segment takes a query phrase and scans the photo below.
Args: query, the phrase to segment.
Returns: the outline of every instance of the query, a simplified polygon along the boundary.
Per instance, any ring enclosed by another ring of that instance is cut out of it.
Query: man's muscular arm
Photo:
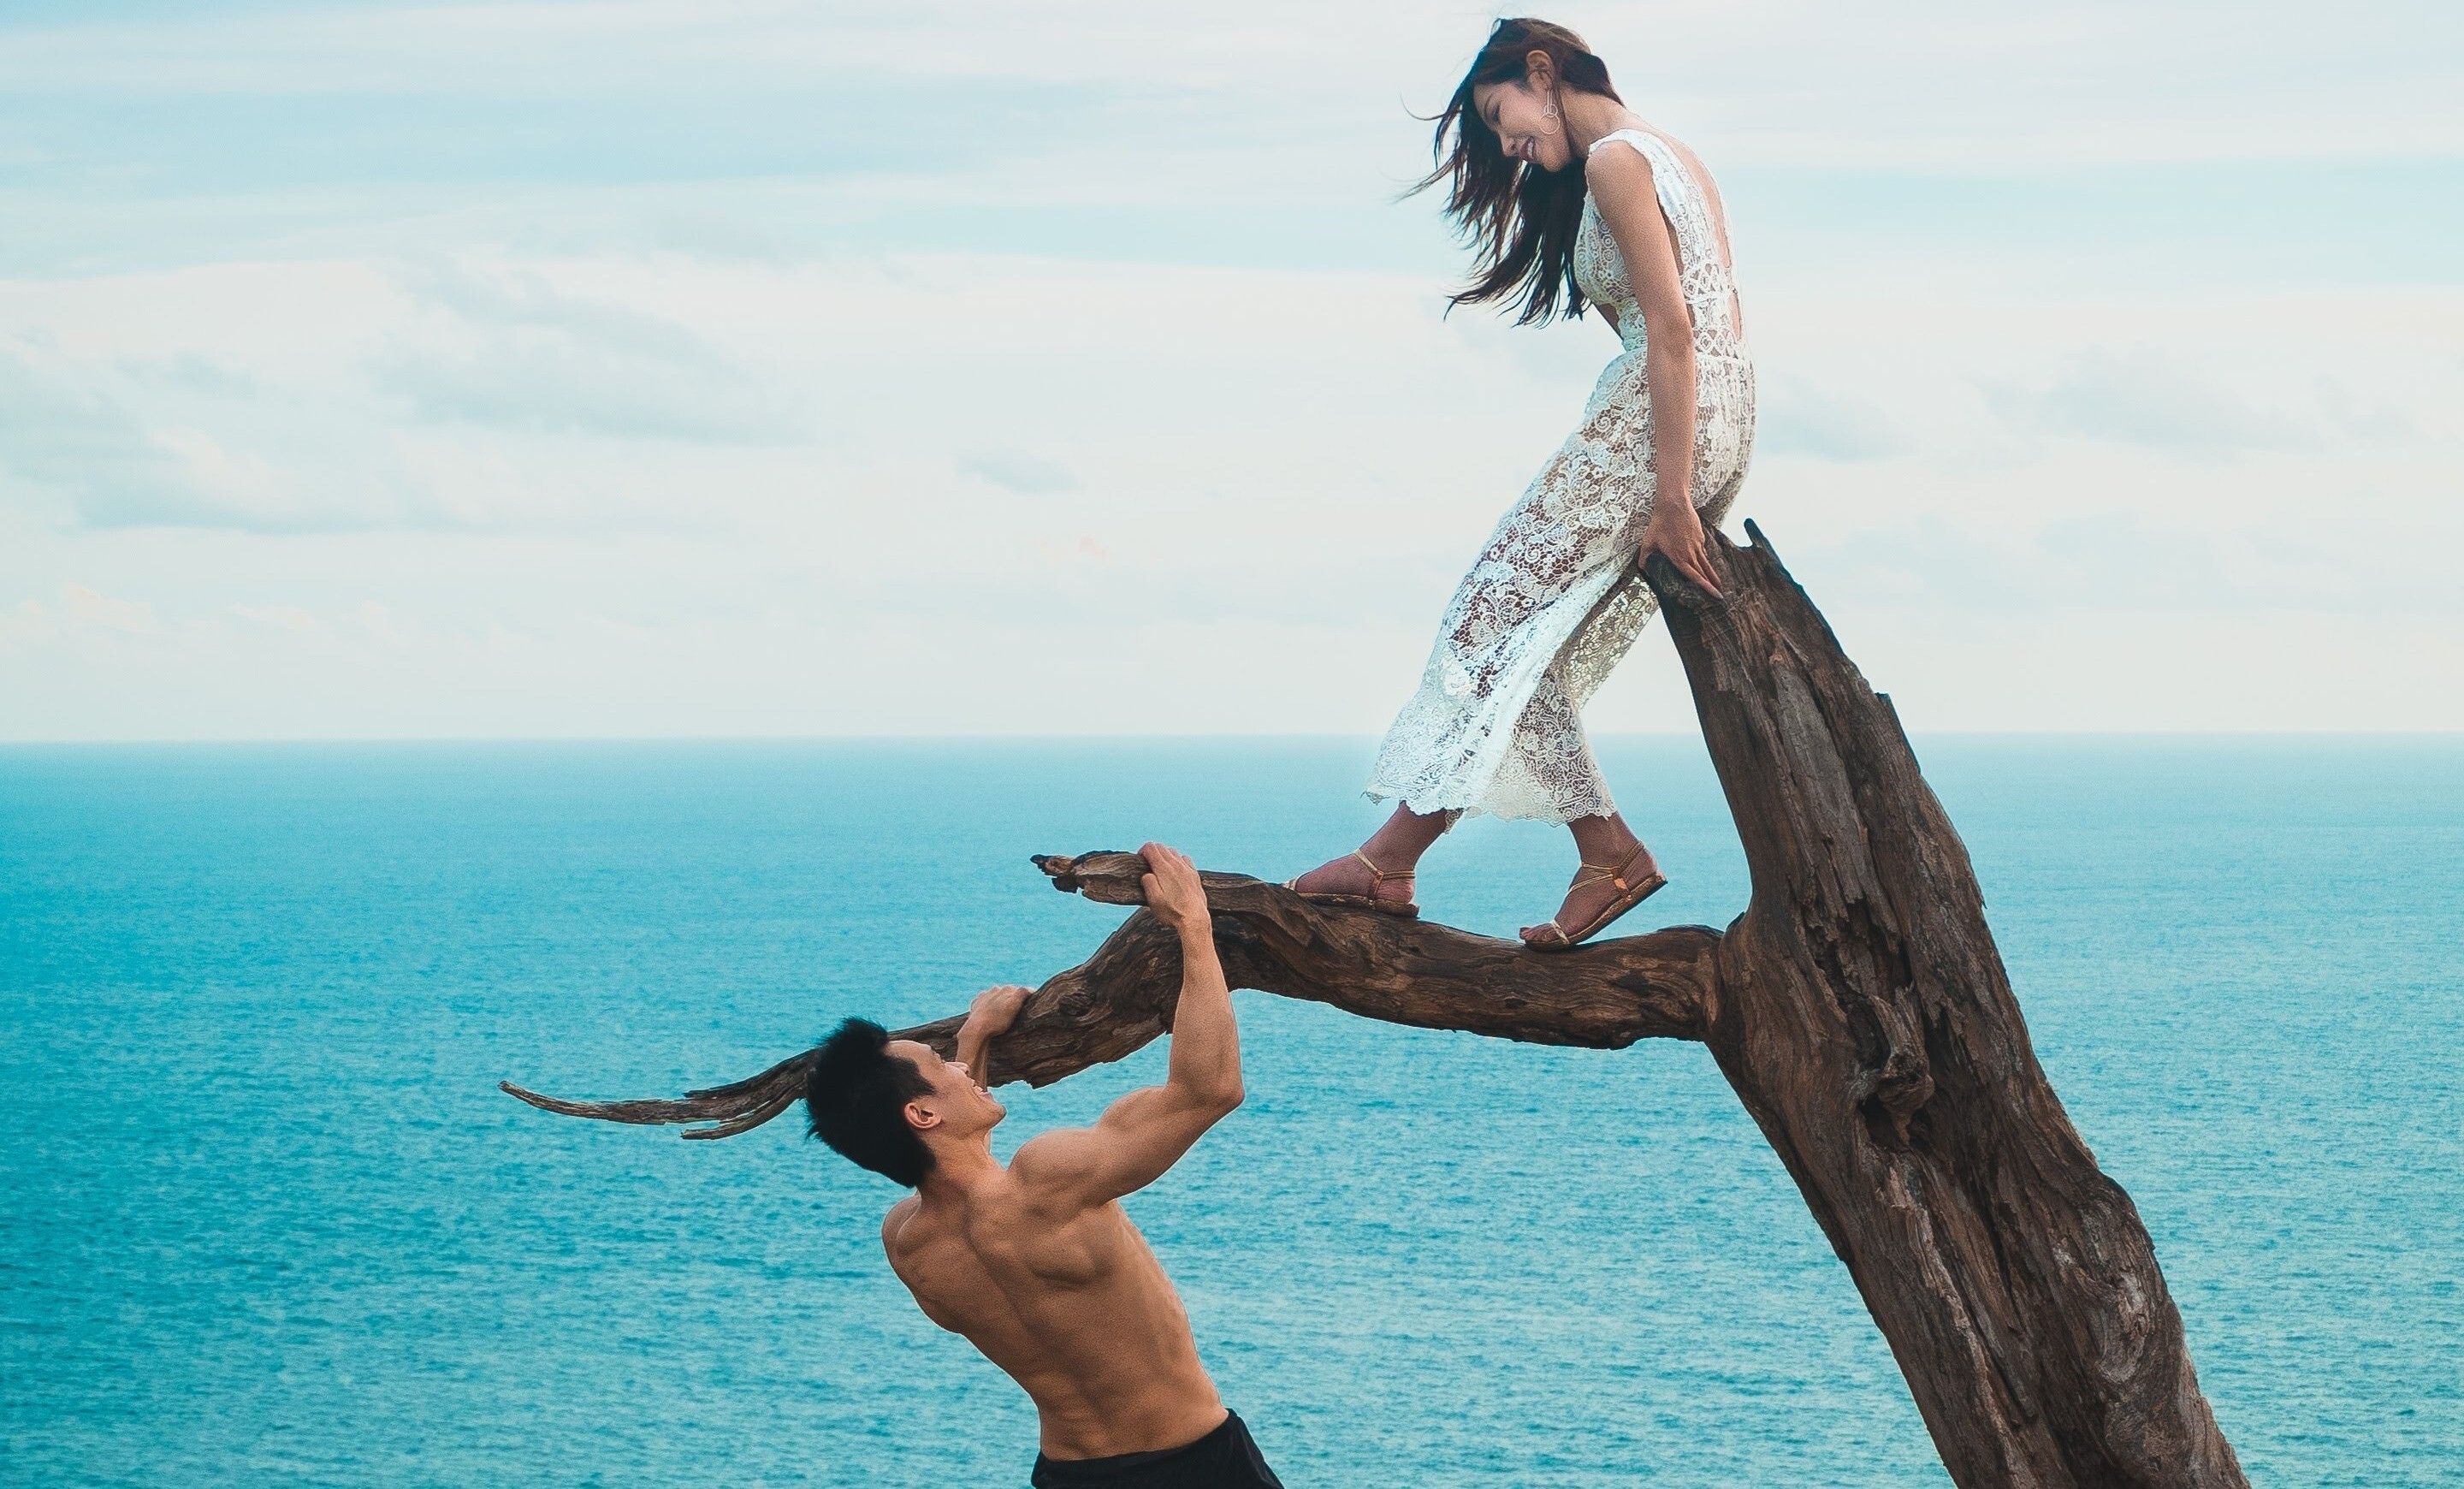
[[[1047,1133],[1023,1145],[1012,1164],[1022,1182],[1072,1207],[1092,1208],[1142,1188],[1170,1168],[1213,1124],[1239,1105],[1243,1096],[1237,1030],[1229,991],[1214,945],[1205,894],[1187,856],[1151,842],[1141,852],[1151,871],[1141,878],[1148,908],[1178,933],[1183,964],[1182,986],[1174,1018],[1166,1083],[1133,1092],[1111,1105],[1094,1127]]]

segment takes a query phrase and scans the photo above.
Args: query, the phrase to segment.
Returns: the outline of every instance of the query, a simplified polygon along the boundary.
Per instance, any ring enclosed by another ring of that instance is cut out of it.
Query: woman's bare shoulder
[[[1595,194],[1612,201],[1630,194],[1649,195],[1653,189],[1654,171],[1649,157],[1627,142],[1605,136],[1588,153],[1583,166],[1587,186]]]

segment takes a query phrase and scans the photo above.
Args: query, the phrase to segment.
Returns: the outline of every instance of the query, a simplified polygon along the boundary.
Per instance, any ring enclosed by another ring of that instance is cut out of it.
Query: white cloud
[[[2094,345],[2063,367],[2023,381],[1990,380],[1981,385],[1989,405],[2016,427],[2044,434],[2111,440],[2153,448],[2221,454],[2311,449],[2361,440],[2402,440],[2409,432],[2404,417],[2365,376],[2359,388],[2340,377],[2345,368],[2265,369],[2264,388],[2240,395],[2184,371],[2170,356],[2151,348]]]
[[[1325,148],[1327,126],[1391,121],[1394,105],[1434,109],[1485,32],[1490,11],[1384,0],[1336,7],[1270,0],[1208,11],[1098,0],[1021,7],[946,0],[856,13],[775,0],[557,4],[379,5],[10,26],[0,84],[20,93],[80,89],[134,98],[179,92],[263,97],[321,93],[356,98],[769,96],[818,89],[980,88],[1003,80],[1112,92],[1149,121],[1246,124],[1252,149],[1284,134],[1301,153]],[[1810,0],[1749,0],[1718,6],[1579,5],[1557,15],[1588,37],[1644,113],[1661,105],[1740,142],[1741,160],[2009,168],[2014,163],[2332,159],[2362,153],[2452,154],[2464,147],[2464,117],[2453,108],[2464,28],[2453,6],[2385,1],[2330,9],[2280,0],[2105,1],[1990,9],[1938,0],[1845,7]]]
[[[161,630],[150,605],[110,597],[79,585],[70,584],[61,587],[62,609],[73,624],[132,634],[146,634]]]
[[[278,335],[255,346],[216,322],[85,336],[88,351],[155,368],[214,354],[224,381],[344,422],[319,445],[242,444],[247,419],[215,435],[298,487],[368,490],[463,521],[274,540],[20,529],[19,565],[88,567],[153,604],[185,666],[255,700],[253,728],[281,733],[521,732],[1374,730],[1400,699],[1459,566],[1563,432],[1613,342],[1597,325],[1515,331],[1461,316],[1441,322],[1428,286],[1383,278],[926,255],[782,266],[734,260],[557,259],[473,270],[482,282],[531,285],[504,313],[518,328],[562,305],[619,306],[652,344],[738,367],[813,414],[795,443],[690,445],[583,432],[440,427],[402,411],[367,373],[428,311],[412,294],[368,296],[344,265],[290,278],[291,312],[319,325],[312,348]],[[2011,693],[1974,648],[1896,641],[1894,689],[1938,727],[2285,723],[2286,696],[2219,692],[2168,711],[2148,680],[2180,664],[2176,634],[2209,642],[2220,614],[2265,631],[2373,612],[2435,649],[2460,629],[2433,554],[2458,540],[2453,442],[2434,410],[2462,394],[2464,298],[2375,292],[2191,305],[1765,302],[1758,324],[1763,362],[1837,401],[1837,438],[1882,426],[1879,448],[1765,447],[1744,500],[1846,632],[1990,622],[2015,657],[2132,614],[2142,644],[2069,695]],[[2295,451],[2141,440],[2011,418],[1979,388],[2020,367],[2056,387],[2115,347],[2163,346],[2176,383],[2277,408],[2370,407],[2376,428],[2323,413]],[[1657,636],[1594,710],[1602,728],[1681,727],[1688,705]],[[193,698],[162,651],[112,662],[120,692],[158,685]],[[11,682],[74,703],[89,677],[34,665],[21,645]],[[1073,478],[1024,500],[980,469],[991,458]],[[225,270],[199,270],[193,298],[231,288]],[[2423,704],[2390,700],[2387,721],[2413,720]],[[447,680],[465,665],[494,680],[470,688]],[[329,684],[277,698],[310,671]]]
[[[1039,496],[1077,490],[1082,482],[1065,463],[1017,450],[984,450],[960,456],[957,466],[961,474],[978,477],[1020,495]]]
[[[1831,461],[1865,461],[1882,458],[1903,450],[1903,444],[1887,412],[1851,394],[1828,392],[1803,377],[1784,374],[1758,381],[1756,449],[1764,457],[1797,456]]]
[[[230,607],[230,613],[242,620],[287,631],[310,632],[319,629],[324,623],[309,612],[296,606],[234,604]]]
[[[505,429],[690,441],[780,443],[794,437],[798,411],[775,389],[680,323],[616,303],[560,292],[537,271],[493,278],[460,266],[425,266],[406,286],[421,303],[420,324],[373,356],[370,370],[379,390],[406,402],[417,418]]]

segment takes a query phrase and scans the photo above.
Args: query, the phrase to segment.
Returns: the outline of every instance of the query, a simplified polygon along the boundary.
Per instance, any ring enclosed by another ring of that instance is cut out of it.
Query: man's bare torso
[[[1223,1420],[1224,1409],[1198,1356],[1186,1312],[1148,1245],[1116,1201],[1056,1216],[1043,1212],[1013,1166],[953,1195],[912,1196],[894,1207],[884,1224],[883,1240],[890,1261],[929,1319],[968,1340],[1021,1385],[1039,1407],[1043,1451],[1052,1457],[1086,1458],[1176,1447],[1206,1434]],[[1032,1168],[1031,1142],[1018,1157]]]

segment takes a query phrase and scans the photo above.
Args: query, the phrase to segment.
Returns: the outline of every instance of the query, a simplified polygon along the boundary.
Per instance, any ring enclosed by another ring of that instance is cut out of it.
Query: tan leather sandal
[[[1363,896],[1324,892],[1304,892],[1297,889],[1297,878],[1285,881],[1284,887],[1294,891],[1309,901],[1375,911],[1380,913],[1409,918],[1419,916],[1419,908],[1414,900],[1397,900],[1377,898],[1374,892],[1375,886],[1390,881],[1410,881],[1416,878],[1416,870],[1390,872],[1381,869],[1362,852],[1354,850],[1353,854],[1372,873],[1374,879],[1372,896]]]
[[[1567,893],[1605,881],[1612,883],[1618,894],[1581,929],[1570,935],[1553,916],[1544,923],[1546,929],[1555,931],[1556,940],[1533,939],[1526,943],[1533,951],[1565,952],[1592,937],[1669,882],[1664,876],[1656,872],[1629,884],[1624,871],[1645,853],[1641,845],[1620,864],[1603,865],[1582,862]]]

